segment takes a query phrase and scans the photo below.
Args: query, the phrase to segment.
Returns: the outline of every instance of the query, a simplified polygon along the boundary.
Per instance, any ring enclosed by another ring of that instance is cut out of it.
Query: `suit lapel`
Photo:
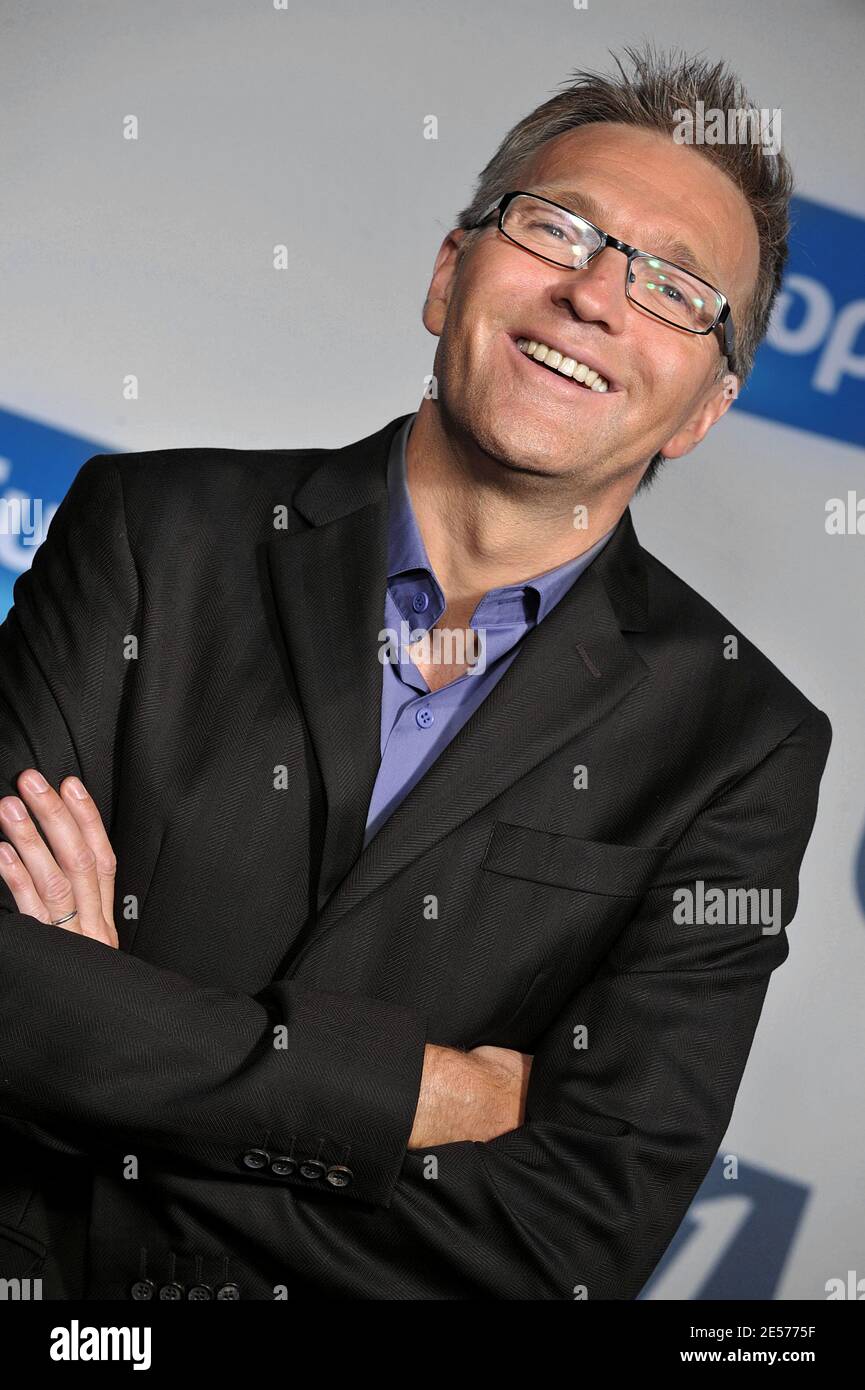
[[[327,814],[318,890],[318,911],[360,853],[368,808],[380,760],[381,665],[377,658],[383,621],[387,558],[387,460],[393,435],[407,417],[403,415],[372,436],[330,454],[295,494],[294,506],[312,526],[301,533],[276,532],[267,545],[275,603],[324,784]]]
[[[315,939],[354,906],[587,727],[605,717],[631,689],[648,675],[648,669],[621,632],[645,628],[646,583],[641,550],[627,509],[606,547],[542,622],[528,634],[516,658],[492,691],[363,850],[366,816],[380,760],[381,663],[378,658],[384,606],[387,548],[386,466],[390,444],[405,415],[376,434],[328,457],[299,490],[294,505],[313,525],[301,534],[277,533],[268,543],[275,599],[328,797],[319,896],[319,917],[310,935]]]

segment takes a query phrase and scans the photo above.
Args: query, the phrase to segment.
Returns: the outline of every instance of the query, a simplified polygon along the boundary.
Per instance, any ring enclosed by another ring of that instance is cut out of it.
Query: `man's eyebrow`
[[[650,254],[658,254],[711,283],[716,283],[713,276],[690,246],[674,236],[657,232],[648,238],[652,245],[638,248]],[[582,190],[554,188],[545,184],[538,184],[531,190],[584,216],[606,230],[614,216],[593,198]]]

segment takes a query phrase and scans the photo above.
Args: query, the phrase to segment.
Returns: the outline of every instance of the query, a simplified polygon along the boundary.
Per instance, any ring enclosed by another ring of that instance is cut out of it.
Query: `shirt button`
[[[425,611],[428,607],[430,601],[428,595],[424,592],[417,592],[412,599],[412,607],[415,612],[420,613]]]
[[[418,710],[415,717],[417,725],[422,728],[430,728],[434,722],[434,715],[430,709],[425,707]]]

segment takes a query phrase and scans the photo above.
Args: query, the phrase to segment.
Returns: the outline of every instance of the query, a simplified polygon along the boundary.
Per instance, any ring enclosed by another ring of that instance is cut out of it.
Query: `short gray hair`
[[[626,62],[610,53],[618,68],[618,76],[577,69],[562,85],[565,89],[530,112],[510,130],[479,177],[472,202],[459,213],[456,225],[468,233],[460,245],[460,255],[478,233],[473,229],[491,203],[520,184],[521,172],[542,144],[574,128],[597,122],[620,123],[671,134],[680,121],[674,113],[686,110],[695,114],[697,101],[703,101],[704,109],[735,110],[754,109],[742,84],[723,60],[712,63],[677,50],[661,54],[649,43],[641,49],[624,48]],[[792,171],[783,152],[767,153],[758,141],[699,146],[700,152],[729,176],[745,197],[755,221],[759,240],[759,267],[755,289],[743,315],[737,319],[734,360],[720,359],[718,381],[730,370],[744,383],[752,370],[756,350],[765,335],[786,262],[790,199],[793,191]],[[642,478],[638,491],[650,485],[664,460],[660,452],[654,456]]]

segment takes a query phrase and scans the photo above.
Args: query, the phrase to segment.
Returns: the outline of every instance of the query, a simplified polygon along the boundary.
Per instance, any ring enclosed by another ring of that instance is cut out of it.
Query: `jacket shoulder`
[[[194,483],[198,487],[212,483],[216,486],[233,479],[253,485],[261,481],[289,479],[299,484],[324,456],[338,451],[319,447],[292,449],[250,449],[210,447],[194,447],[125,452],[113,452],[94,455],[84,467],[112,466],[117,469],[124,487],[170,484],[179,490]]]
[[[831,725],[825,713],[728,617],[670,568],[644,549],[648,585],[650,629],[656,641],[642,654],[651,666],[653,659],[665,661],[667,672],[685,688],[703,687],[706,697],[755,726],[762,725],[782,738],[801,724],[808,724],[827,745],[831,737]]]
[[[160,536],[187,538],[201,530],[239,540],[251,533],[261,538],[273,524],[273,508],[283,506],[290,510],[295,493],[324,457],[337,451],[323,448],[276,449],[241,449],[202,447],[96,454],[88,460],[78,475],[112,469],[117,475],[131,548],[144,557],[158,547]]]

